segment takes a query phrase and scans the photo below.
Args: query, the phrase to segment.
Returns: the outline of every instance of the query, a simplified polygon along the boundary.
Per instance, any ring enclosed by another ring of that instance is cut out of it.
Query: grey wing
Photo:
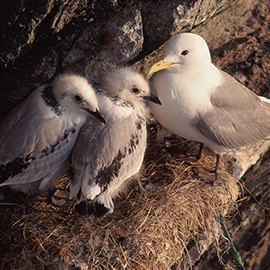
[[[250,90],[225,73],[224,72],[225,82],[222,86],[218,87],[217,91],[212,95],[211,100],[213,107],[213,109],[204,114],[200,114],[194,121],[194,125],[204,136],[218,144],[230,148],[238,148],[249,144],[254,143],[266,138],[270,133],[270,103],[267,102],[261,99]]]
[[[79,137],[72,155],[72,164],[74,171],[74,179],[72,184],[75,190],[71,192],[74,197],[79,190],[79,188],[84,188],[83,193],[86,193],[86,197],[89,197],[89,192],[92,193],[91,189],[97,192],[91,197],[93,197],[106,189],[110,183],[116,179],[120,181],[132,176],[137,167],[140,167],[144,155],[146,144],[146,128],[144,119],[139,119],[135,122],[132,115],[120,122],[112,122],[108,121],[106,125],[99,126],[99,128],[95,128],[89,123],[83,128]]]
[[[26,100],[15,109],[3,122],[0,129],[0,185],[22,184],[37,181],[48,175],[61,166],[63,162],[70,153],[75,142],[78,131],[64,130],[61,117],[45,117],[47,108],[41,106],[33,106],[30,100]]]

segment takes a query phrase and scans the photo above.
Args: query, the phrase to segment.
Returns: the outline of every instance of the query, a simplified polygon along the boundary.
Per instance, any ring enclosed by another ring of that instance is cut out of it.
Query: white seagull
[[[43,192],[47,190],[57,181],[68,167],[68,158],[73,148],[79,133],[81,127],[86,121],[88,115],[90,114],[98,118],[101,122],[105,122],[103,116],[99,113],[96,95],[93,89],[88,83],[86,79],[77,75],[64,74],[60,76],[51,84],[45,84],[37,89],[24,101],[15,108],[0,125],[0,187],[7,186],[25,193],[33,193],[39,190]]]
[[[97,96],[100,110],[106,119],[106,126],[100,122],[89,118],[88,122],[83,126],[77,142],[72,153],[72,169],[70,185],[70,195],[73,199],[77,195],[79,199],[75,207],[75,211],[82,215],[87,215],[94,214],[99,217],[108,213],[112,213],[114,209],[113,198],[125,189],[132,176],[139,182],[138,174],[143,161],[146,148],[147,133],[146,126],[146,119],[148,111],[145,104],[144,99],[159,103],[158,99],[150,94],[150,90],[148,85],[143,76],[129,68],[128,67],[118,68],[106,74],[100,87],[100,92]]]
[[[163,60],[153,65],[148,75],[155,73],[150,80],[150,88],[152,93],[158,97],[162,104],[161,107],[150,103],[150,109],[157,120],[166,128],[172,132],[184,138],[191,140],[200,142],[208,147],[217,154],[217,160],[215,172],[215,179],[218,175],[217,172],[220,154],[230,149],[237,148],[251,144],[267,138],[270,134],[270,101],[263,97],[258,96],[250,90],[226,73],[215,67],[211,62],[211,56],[207,45],[204,39],[196,34],[188,33],[182,33],[170,39],[165,45],[163,49]]]

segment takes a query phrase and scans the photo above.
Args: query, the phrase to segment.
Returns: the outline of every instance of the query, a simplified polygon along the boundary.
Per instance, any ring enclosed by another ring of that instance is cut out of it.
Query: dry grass
[[[145,185],[153,189],[146,193],[141,192],[136,186],[130,189],[129,195],[118,198],[115,202],[115,210],[113,214],[100,219],[93,217],[80,217],[73,213],[72,206],[62,208],[53,206],[46,197],[39,196],[27,197],[12,194],[16,199],[9,198],[0,204],[1,223],[0,228],[1,238],[0,257],[2,261],[0,269],[169,269],[196,241],[216,228],[216,217],[219,210],[228,211],[234,203],[238,195],[238,189],[236,181],[226,173],[222,173],[221,178],[212,185],[195,178],[191,167],[191,163],[186,161],[186,153],[193,155],[198,149],[198,144],[185,141],[175,137],[169,138],[161,142],[156,141],[157,125],[154,123],[149,125],[149,145],[146,158],[145,167],[142,173],[142,180]],[[197,164],[213,168],[214,164],[213,157],[207,155],[204,160]],[[64,179],[58,184],[58,188],[67,188],[68,179]]]

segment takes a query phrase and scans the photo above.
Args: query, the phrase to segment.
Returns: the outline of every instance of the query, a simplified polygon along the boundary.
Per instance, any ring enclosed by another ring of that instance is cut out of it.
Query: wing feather
[[[72,164],[74,171],[74,179],[71,184],[72,196],[74,197],[81,188],[86,197],[92,199],[101,192],[105,190],[112,181],[123,181],[127,178],[132,176],[141,164],[143,158],[146,145],[146,128],[144,119],[138,119],[135,113],[119,121],[107,121],[107,125],[103,125],[92,118],[82,129],[74,150],[72,156]]]
[[[42,87],[31,94],[27,99],[14,109],[1,125],[0,130],[0,181],[1,185],[14,184],[22,184],[39,180],[46,176],[47,173],[58,169],[70,153],[75,143],[79,131],[76,127],[72,130],[65,130],[63,118],[55,114],[44,102],[40,94]]]
[[[218,88],[211,97],[211,102],[213,106],[213,109],[204,114],[200,114],[194,121],[194,124],[199,131],[206,137],[217,144],[230,148],[238,148],[265,139],[270,133],[270,104],[257,96],[250,90],[243,85],[239,83],[233,78],[227,74],[223,73],[225,80],[224,84]]]

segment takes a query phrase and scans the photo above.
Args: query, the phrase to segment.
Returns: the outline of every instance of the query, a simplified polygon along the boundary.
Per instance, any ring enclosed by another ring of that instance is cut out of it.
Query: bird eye
[[[181,52],[181,55],[185,55],[184,56],[188,54],[190,52],[187,50],[185,50]]]
[[[74,97],[76,102],[80,102],[79,103],[83,102],[83,98],[79,95],[75,95]]]
[[[140,90],[138,88],[134,87],[133,89],[132,87],[132,92],[136,94],[140,92]]]

